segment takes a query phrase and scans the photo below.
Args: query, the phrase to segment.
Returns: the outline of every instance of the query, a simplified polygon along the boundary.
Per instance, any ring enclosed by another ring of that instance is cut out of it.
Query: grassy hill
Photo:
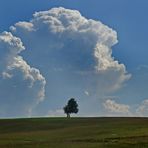
[[[148,148],[148,118],[73,118],[69,119],[63,118],[32,118],[30,119],[10,119],[0,120],[0,148]]]

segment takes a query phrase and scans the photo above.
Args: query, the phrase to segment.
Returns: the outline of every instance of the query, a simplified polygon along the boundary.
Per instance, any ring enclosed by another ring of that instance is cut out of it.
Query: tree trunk
[[[70,118],[70,114],[68,112],[67,114],[67,118]]]

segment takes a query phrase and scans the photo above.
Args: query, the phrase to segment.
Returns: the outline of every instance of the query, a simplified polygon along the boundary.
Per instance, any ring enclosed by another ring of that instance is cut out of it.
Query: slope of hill
[[[73,118],[69,119],[63,118],[31,118],[29,119],[6,119],[0,120],[0,148],[148,148],[148,118]]]

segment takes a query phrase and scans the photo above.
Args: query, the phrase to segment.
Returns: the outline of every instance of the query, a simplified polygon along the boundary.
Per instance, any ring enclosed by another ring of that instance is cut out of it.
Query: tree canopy
[[[63,108],[65,113],[67,114],[67,117],[70,117],[70,114],[75,113],[75,114],[78,113],[79,109],[78,108],[78,104],[74,98],[71,98],[68,102],[66,106]]]

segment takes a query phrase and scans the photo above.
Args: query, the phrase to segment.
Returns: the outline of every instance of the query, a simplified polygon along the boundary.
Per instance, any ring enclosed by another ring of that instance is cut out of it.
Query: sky
[[[0,3],[0,118],[26,117],[43,116],[64,116],[63,109],[69,98],[75,98],[79,105],[79,111],[78,116],[148,116],[148,57],[147,59],[148,51],[148,28],[147,30],[148,22],[146,16],[148,13],[148,0],[92,0],[37,0],[24,1],[16,0],[1,0]]]

